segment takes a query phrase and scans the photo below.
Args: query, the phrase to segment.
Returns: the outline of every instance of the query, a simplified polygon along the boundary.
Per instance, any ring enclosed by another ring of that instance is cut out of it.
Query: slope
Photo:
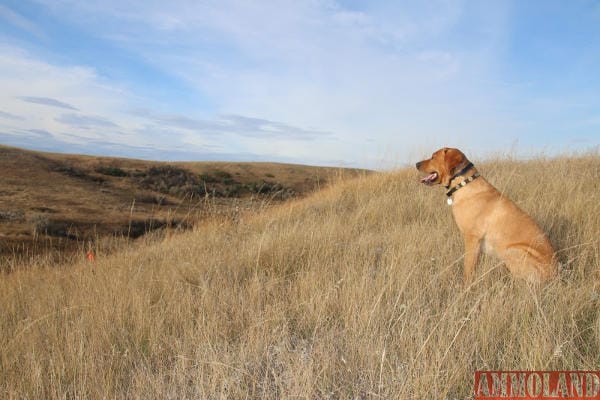
[[[469,398],[475,369],[591,370],[600,365],[600,214],[597,189],[588,183],[600,176],[600,157],[595,155],[526,161],[496,160],[478,164],[483,174],[537,220],[550,236],[567,268],[562,278],[536,293],[520,281],[514,281],[494,258],[484,258],[474,285],[465,291],[461,286],[462,245],[441,191],[420,186],[414,170],[364,176],[332,186],[304,199],[285,203],[265,213],[233,221],[217,220],[171,239],[99,259],[94,265],[82,264],[61,268],[20,270],[0,278],[0,348],[0,390],[6,398],[278,398]]]
[[[39,253],[50,252],[60,256],[68,255],[71,251],[98,246],[101,240],[115,237],[139,237],[150,231],[165,227],[188,229],[213,214],[230,214],[259,209],[268,204],[303,196],[316,190],[343,175],[354,175],[368,171],[268,163],[164,163],[126,159],[42,153],[0,146],[0,262],[8,256],[12,262],[15,254],[35,255]]]

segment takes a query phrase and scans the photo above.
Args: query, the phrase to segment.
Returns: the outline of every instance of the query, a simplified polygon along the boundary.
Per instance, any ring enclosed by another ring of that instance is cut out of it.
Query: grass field
[[[228,215],[259,211],[267,206],[298,197],[303,197],[323,187],[340,175],[354,176],[367,171],[358,170],[272,163],[200,162],[186,162],[172,163],[127,159],[46,153],[24,150],[0,145],[0,270],[10,270],[21,264],[50,263],[63,263],[92,249],[105,252],[120,247],[121,243],[114,238],[137,238],[153,231],[166,229],[187,230],[216,214]]]
[[[410,170],[373,174],[339,182],[304,199],[288,202],[258,215],[214,219],[193,230],[156,243],[140,244],[90,263],[14,270],[0,277],[0,397],[8,399],[26,398],[229,399],[325,399],[469,399],[475,369],[594,370],[600,365],[600,197],[600,158],[597,152],[582,156],[517,161],[506,158],[477,163],[482,175],[534,217],[551,238],[566,269],[561,278],[537,292],[511,277],[496,259],[484,257],[478,268],[476,282],[466,290],[461,286],[463,246],[442,189],[418,185],[418,172]]]

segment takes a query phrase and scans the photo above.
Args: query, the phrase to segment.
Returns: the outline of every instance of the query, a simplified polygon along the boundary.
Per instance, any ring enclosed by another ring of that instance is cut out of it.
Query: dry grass
[[[551,237],[568,269],[563,278],[537,293],[521,282],[513,280],[494,258],[483,259],[476,283],[468,290],[461,289],[462,243],[441,190],[418,186],[416,170],[372,175],[337,184],[311,197],[283,205],[264,214],[234,222],[218,220],[165,242],[132,249],[97,261],[94,265],[73,265],[60,268],[25,269],[0,277],[0,397],[5,398],[195,398],[218,399],[275,398],[336,398],[469,399],[475,369],[597,369],[600,364],[600,214],[597,182],[600,175],[599,154],[524,162],[498,160],[479,165],[484,175],[534,217]]]
[[[102,247],[104,241],[114,241],[115,236],[135,238],[148,232],[168,226],[186,230],[218,212],[221,215],[261,210],[267,204],[307,195],[325,186],[339,175],[355,176],[366,172],[361,170],[269,163],[241,163],[207,162],[167,163],[126,159],[45,153],[19,149],[0,145],[0,271],[12,270],[16,264],[35,264],[49,261],[59,263],[82,254],[82,249]]]

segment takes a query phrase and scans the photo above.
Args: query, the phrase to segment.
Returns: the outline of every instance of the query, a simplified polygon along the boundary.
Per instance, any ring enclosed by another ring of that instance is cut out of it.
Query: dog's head
[[[424,160],[416,163],[416,168],[420,171],[429,174],[421,179],[420,182],[428,185],[441,184],[445,186],[449,186],[451,180],[455,173],[456,173],[469,164],[469,161],[466,157],[460,150],[453,148],[443,148],[433,153],[430,159]]]

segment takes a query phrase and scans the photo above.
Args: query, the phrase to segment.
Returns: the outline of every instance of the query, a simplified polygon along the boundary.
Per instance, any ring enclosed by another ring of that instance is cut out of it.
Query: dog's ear
[[[445,156],[445,160],[446,166],[448,170],[449,175],[452,176],[466,166],[469,162],[465,156],[460,150],[456,149],[448,148],[444,148]]]

